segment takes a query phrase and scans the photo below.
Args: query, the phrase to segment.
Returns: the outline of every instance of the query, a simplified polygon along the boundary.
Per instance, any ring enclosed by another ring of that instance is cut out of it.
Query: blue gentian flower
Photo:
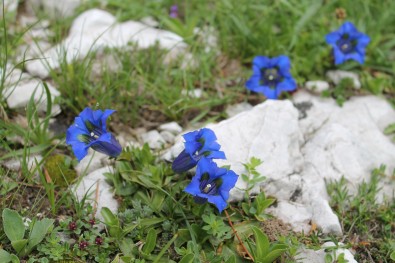
[[[222,147],[216,142],[217,139],[215,133],[211,129],[205,128],[200,129],[200,130],[187,133],[183,135],[185,148],[173,162],[172,167],[173,171],[177,173],[181,173],[186,171],[196,166],[199,160],[203,157],[210,159],[226,159],[224,152],[218,150]]]
[[[221,168],[217,167],[216,163],[209,159],[203,158],[199,162],[197,166],[196,175],[192,179],[191,183],[186,187],[184,191],[194,196],[195,202],[202,204],[208,202],[214,204],[218,209],[220,213],[225,209],[227,205],[227,201],[229,197],[229,192],[235,185],[238,178],[238,175],[234,172],[225,168]]]
[[[87,107],[81,112],[79,116],[75,118],[75,122],[68,128],[66,136],[66,143],[72,146],[73,151],[79,161],[81,161],[87,154],[89,147],[97,151],[105,154],[111,157],[116,157],[121,153],[122,149],[119,143],[111,133],[107,132],[106,127],[106,120],[115,111],[107,109],[103,112],[102,110],[93,110]]]
[[[250,78],[245,84],[248,89],[252,91],[264,94],[268,99],[277,99],[283,91],[292,91],[296,89],[297,85],[290,72],[290,68],[291,66],[289,58],[286,56],[282,55],[277,57],[271,58],[263,56],[256,56],[253,61],[253,74]]]
[[[326,35],[326,42],[333,47],[333,52],[335,60],[335,65],[341,64],[350,59],[354,60],[362,64],[364,63],[365,55],[365,49],[369,42],[370,42],[370,38],[366,34],[359,32],[353,23],[347,21],[336,31],[330,33]]]

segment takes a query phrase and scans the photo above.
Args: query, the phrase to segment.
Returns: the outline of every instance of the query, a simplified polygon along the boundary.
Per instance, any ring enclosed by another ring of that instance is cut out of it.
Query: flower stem
[[[241,239],[233,225],[233,224],[228,213],[226,209],[224,211],[228,220],[229,224],[233,231],[233,232],[237,238],[240,244],[246,253],[253,262],[255,262],[253,257],[247,249]]]

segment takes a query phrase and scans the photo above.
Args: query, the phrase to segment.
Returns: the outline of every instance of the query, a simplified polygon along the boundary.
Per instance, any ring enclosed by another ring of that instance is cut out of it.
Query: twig
[[[230,226],[231,226],[232,229],[240,244],[244,250],[251,259],[254,263],[255,262],[253,256],[252,256],[244,245],[244,244],[241,239],[234,227],[229,215],[227,211],[228,210],[224,210]]]
[[[93,215],[91,216],[95,217],[97,208],[98,201],[99,195],[100,178],[97,182],[97,185],[95,193],[95,200],[93,208]]]

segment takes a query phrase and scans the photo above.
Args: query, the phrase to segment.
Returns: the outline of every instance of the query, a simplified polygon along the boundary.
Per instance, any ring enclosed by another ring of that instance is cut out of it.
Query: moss
[[[71,183],[77,178],[77,174],[73,167],[72,163],[71,158],[65,155],[57,154],[58,155],[53,155],[47,158],[46,163],[45,161],[44,167],[49,176],[56,186],[63,187],[67,187]]]

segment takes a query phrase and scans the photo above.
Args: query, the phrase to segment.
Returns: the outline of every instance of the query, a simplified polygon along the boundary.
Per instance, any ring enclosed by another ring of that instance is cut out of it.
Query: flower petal
[[[253,75],[245,84],[246,88],[254,92],[259,92],[261,84],[260,83],[261,77],[256,75]]]
[[[277,95],[276,89],[273,89],[267,86],[261,86],[263,89],[263,94],[269,99],[277,99],[278,97],[278,93]]]
[[[188,142],[189,141],[195,141],[196,136],[197,138],[198,132],[199,131],[191,131],[193,132],[189,132],[183,135],[184,140]]]
[[[122,148],[119,143],[114,136],[110,133],[106,133],[102,135],[97,139],[88,145],[93,149],[97,151],[105,154],[112,157],[116,157],[122,152]]]
[[[117,111],[113,110],[106,109],[103,113],[101,113],[100,119],[101,127],[105,133],[106,131],[107,133],[106,128],[106,122],[108,117],[115,112]]]
[[[207,157],[207,158],[216,159],[226,159],[225,153],[222,151],[212,151]]]
[[[198,196],[206,198],[208,202],[214,204],[218,209],[220,213],[227,207],[227,202],[223,199],[221,195],[212,195],[198,194]]]
[[[76,142],[72,144],[72,147],[74,154],[77,158],[79,162],[86,156],[88,152],[88,148],[89,148],[85,143],[79,142],[81,143]]]
[[[176,173],[181,173],[185,172],[189,170],[197,165],[197,161],[191,157],[191,155],[184,150],[175,158],[175,159],[172,164],[172,170]]]
[[[336,45],[337,41],[341,38],[341,35],[336,31],[334,32],[332,32],[326,35],[325,39],[327,44],[334,45]]]
[[[291,63],[289,57],[284,55],[281,55],[277,57],[277,60],[275,66],[277,66],[280,72],[283,77],[291,77],[290,71],[291,65]]]
[[[358,36],[357,43],[357,47],[363,47],[363,48],[367,46],[370,42],[370,37],[365,34],[361,33]]]
[[[277,92],[278,90],[281,94],[281,91],[292,91],[296,89],[297,85],[294,79],[292,78],[286,78],[276,86]]]
[[[342,24],[338,31],[341,35],[347,34],[349,35],[353,35],[357,32],[358,32],[356,28],[352,22],[346,21],[346,22]]]
[[[270,58],[269,58],[265,56],[256,56],[253,60],[253,62],[252,62],[254,66],[258,67],[260,69],[268,67],[270,62]]]
[[[341,64],[345,62],[346,60],[346,58],[344,54],[339,48],[335,47],[333,48],[333,52],[335,60],[335,65]]]

